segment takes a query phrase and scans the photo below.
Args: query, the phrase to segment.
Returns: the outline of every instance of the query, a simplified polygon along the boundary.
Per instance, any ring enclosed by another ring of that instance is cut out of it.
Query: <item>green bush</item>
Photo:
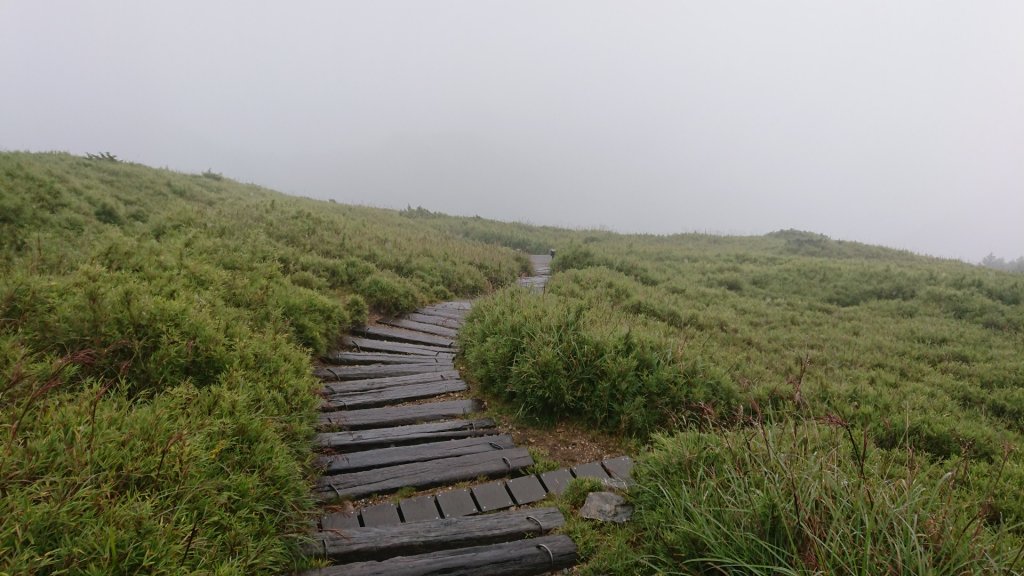
[[[409,311],[413,309],[425,300],[413,284],[406,280],[393,274],[375,273],[364,280],[361,285],[359,291],[372,307],[385,314],[391,315]]]
[[[553,295],[538,297],[514,287],[487,298],[475,305],[459,338],[469,374],[481,384],[482,389],[513,405],[516,412],[547,423],[567,417],[602,428],[641,436],[692,419],[705,418],[710,411],[731,414],[737,399],[736,389],[726,377],[695,358],[681,354],[670,339],[645,332],[637,322],[609,308]]]

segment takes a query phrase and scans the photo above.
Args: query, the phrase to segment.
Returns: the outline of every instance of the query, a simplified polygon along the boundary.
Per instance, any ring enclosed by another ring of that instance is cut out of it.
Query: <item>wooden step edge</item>
[[[573,541],[566,535],[553,535],[495,544],[454,549],[409,556],[399,556],[380,561],[362,562],[332,566],[302,573],[302,576],[414,576],[458,574],[464,576],[524,576],[544,574],[574,566],[578,561],[578,551]]]
[[[346,562],[383,559],[396,556],[420,554],[449,549],[513,541],[544,534],[565,525],[565,518],[557,508],[531,508],[487,514],[408,523],[385,527],[361,527],[313,533],[312,541],[303,545],[302,551],[306,556]]]

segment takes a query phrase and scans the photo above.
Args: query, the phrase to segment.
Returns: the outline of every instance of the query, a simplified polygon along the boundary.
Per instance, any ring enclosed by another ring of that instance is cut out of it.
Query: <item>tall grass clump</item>
[[[365,322],[370,312],[399,313],[446,295],[470,296],[510,282],[522,266],[514,252],[463,239],[387,211],[293,198],[210,174],[192,176],[125,163],[55,154],[4,153],[0,155],[0,574],[230,574],[281,573],[301,562],[295,540],[306,531],[313,506],[309,494],[311,439],[318,403],[309,357],[329,350],[343,330]]]
[[[481,301],[473,309],[459,337],[469,373],[485,390],[511,405],[515,412],[543,422],[570,418],[605,430],[644,436],[658,429],[681,425],[684,421],[716,411],[728,414],[736,402],[736,392],[728,380],[662,334],[643,329],[643,323],[606,307],[557,296],[535,297],[523,289],[509,288]]]
[[[608,546],[597,550],[589,568],[596,574],[608,569],[621,573],[680,574],[866,574],[1020,574],[1024,541],[1013,535],[988,506],[995,492],[1014,489],[1012,482],[998,475],[983,480],[980,493],[968,489],[975,481],[965,460],[933,462],[907,446],[893,450],[879,449],[842,419],[832,418],[826,423],[805,421],[727,431],[692,431],[655,438],[650,451],[642,457],[635,472],[637,487],[629,493],[636,508],[635,523],[616,535]]]

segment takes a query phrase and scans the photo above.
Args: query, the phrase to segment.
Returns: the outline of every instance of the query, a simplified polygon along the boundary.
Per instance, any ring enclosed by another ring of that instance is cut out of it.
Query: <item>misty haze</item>
[[[155,2],[0,0],[0,576],[97,574],[354,576],[709,575],[1024,575],[1024,3],[1018,1],[443,1]]]
[[[111,151],[123,159],[190,172],[210,170],[294,194],[383,207],[419,206],[451,214],[632,232],[757,234],[790,228],[976,262],[990,253],[1009,259],[1024,255],[1024,106],[1024,7],[1018,2],[694,3],[672,2],[387,2],[213,3],[40,2],[0,1],[1,147],[8,150]]]

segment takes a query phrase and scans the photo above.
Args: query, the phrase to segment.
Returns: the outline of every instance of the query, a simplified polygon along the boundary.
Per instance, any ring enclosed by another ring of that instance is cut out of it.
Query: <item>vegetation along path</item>
[[[562,513],[554,507],[532,507],[551,494],[561,494],[574,477],[593,477],[614,483],[628,481],[632,462],[626,456],[538,474],[523,471],[535,463],[526,449],[516,447],[509,436],[498,433],[492,420],[480,417],[484,403],[466,396],[467,387],[453,364],[457,334],[472,303],[466,301],[451,301],[419,309],[405,317],[384,319],[343,339],[347,349],[328,355],[316,374],[324,381],[322,410],[316,442],[322,474],[313,491],[324,510],[306,554],[329,561],[331,565],[306,574],[324,576],[456,574],[517,575],[541,574],[575,565],[578,549],[568,536],[549,533],[565,523]],[[549,273],[549,256],[533,256],[534,276],[522,279],[520,285],[541,290]],[[406,496],[383,501],[375,497],[396,493]],[[350,502],[366,498],[372,503],[358,508]]]

